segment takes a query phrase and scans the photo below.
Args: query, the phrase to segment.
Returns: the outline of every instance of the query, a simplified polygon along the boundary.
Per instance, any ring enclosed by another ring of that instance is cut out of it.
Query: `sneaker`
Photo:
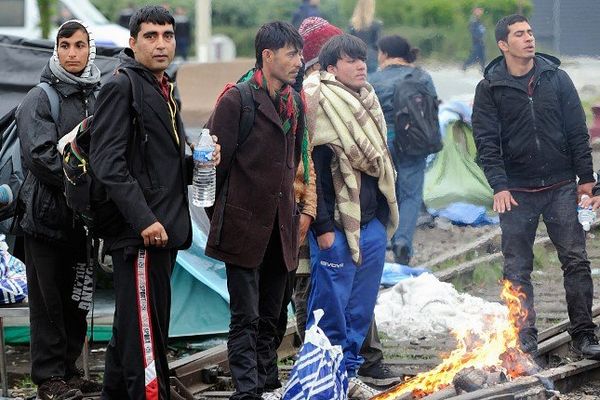
[[[348,380],[348,399],[364,400],[368,400],[377,395],[381,392],[369,386],[356,377],[353,377]]]
[[[79,389],[84,395],[100,394],[102,390],[102,384],[91,380],[86,379],[78,375],[76,375],[68,379],[66,383],[72,388]]]
[[[284,390],[284,389],[285,388],[282,387],[275,389],[272,391],[267,392],[263,392],[262,397],[263,400],[279,400],[283,398]]]
[[[394,245],[393,247],[394,259],[395,262],[404,265],[409,265],[410,259],[409,250],[408,246],[402,245]]]
[[[381,362],[379,362],[367,368],[360,368],[358,372],[358,376],[363,382],[378,386],[387,386],[399,383],[404,380],[404,374],[398,371],[394,371],[392,367]]]
[[[600,360],[600,347],[597,337],[592,333],[587,333],[579,335],[572,340],[570,347],[573,352],[579,356],[585,358],[597,360]]]
[[[82,392],[78,389],[70,387],[62,378],[52,378],[42,383],[38,388],[37,395],[37,400],[79,400],[83,398]]]

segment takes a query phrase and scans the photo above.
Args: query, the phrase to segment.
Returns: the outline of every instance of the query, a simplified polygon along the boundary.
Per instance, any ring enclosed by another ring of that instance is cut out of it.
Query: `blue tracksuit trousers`
[[[376,301],[385,259],[386,241],[385,226],[375,218],[361,228],[360,237],[360,246],[362,254],[362,265],[356,266],[352,260],[345,234],[336,228],[334,244],[328,249],[320,250],[314,233],[310,232],[311,276],[311,288],[307,308],[307,329],[314,323],[313,310],[323,309],[324,315],[318,324],[333,345],[340,345],[344,353],[344,365],[349,377],[355,376],[363,360],[359,353],[370,326]]]

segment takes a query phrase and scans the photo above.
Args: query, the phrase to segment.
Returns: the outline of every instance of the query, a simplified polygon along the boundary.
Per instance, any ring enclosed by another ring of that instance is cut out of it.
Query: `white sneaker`
[[[284,390],[283,386],[272,391],[268,392],[264,392],[262,395],[262,399],[265,400],[279,400],[283,398]]]
[[[370,399],[375,396],[381,392],[367,385],[358,378],[354,377],[349,379],[348,392],[348,398],[360,400],[366,400]]]

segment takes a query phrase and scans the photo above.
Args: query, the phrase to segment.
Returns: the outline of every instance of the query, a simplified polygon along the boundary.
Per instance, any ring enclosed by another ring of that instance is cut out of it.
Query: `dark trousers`
[[[81,353],[87,329],[86,319],[87,311],[78,307],[78,302],[71,299],[75,278],[77,261],[82,254],[82,248],[58,245],[37,239],[32,236],[26,235],[24,240],[25,258],[30,316],[31,377],[33,382],[38,385],[53,377],[68,378],[77,373],[76,362]]]
[[[287,330],[288,316],[288,307],[291,301],[294,290],[296,276],[296,272],[295,270],[288,273],[286,285],[279,318],[277,324],[275,337],[273,339],[273,347],[277,350],[281,344]],[[276,351],[267,366],[267,374],[264,387],[264,391],[270,391],[282,387],[282,383],[279,379],[279,372],[277,363],[278,359]]]
[[[529,313],[520,336],[536,336],[534,301],[534,296],[531,275],[533,268],[533,246],[540,215],[542,215],[548,234],[556,249],[562,266],[570,326],[570,334],[574,336],[584,333],[593,333],[595,326],[592,320],[591,312],[593,296],[593,284],[585,244],[585,234],[577,219],[577,192],[575,182],[554,189],[537,192],[523,192],[511,191],[512,195],[519,205],[513,206],[511,211],[500,214],[500,222],[502,233],[502,250],[504,257],[504,277],[522,288],[526,298],[524,304]]]
[[[226,263],[227,283],[230,299],[231,322],[227,345],[229,364],[236,391],[230,399],[260,399],[265,387],[268,367],[276,356],[275,338],[283,300],[289,274],[284,265],[278,231],[274,228],[262,263],[255,269],[247,268]]]
[[[293,297],[295,309],[296,323],[298,334],[302,342],[304,341],[307,318],[307,303],[310,291],[310,283],[311,279],[310,275],[304,274],[302,275],[296,275],[294,289]]]
[[[361,357],[363,357],[364,361],[360,368],[361,370],[366,370],[378,364],[383,362],[383,347],[380,341],[376,324],[374,315],[366,337],[363,343],[360,353]],[[360,370],[359,371],[360,376]]]
[[[463,65],[463,69],[465,69],[472,64],[479,63],[482,71],[485,69],[485,47],[483,43],[473,43],[470,53],[467,59]]]
[[[169,373],[167,358],[167,350],[171,297],[170,276],[175,263],[177,251],[151,248],[144,249],[127,248],[111,252],[114,271],[113,276],[115,291],[115,311],[112,337],[107,347],[102,395],[102,399],[121,400],[125,399],[136,400],[162,400],[170,398]]]

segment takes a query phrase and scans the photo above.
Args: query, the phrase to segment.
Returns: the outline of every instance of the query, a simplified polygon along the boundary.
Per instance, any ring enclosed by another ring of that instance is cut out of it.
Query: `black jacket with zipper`
[[[50,101],[41,87],[35,87],[30,90],[20,105],[16,116],[24,167],[29,171],[19,193],[19,224],[22,231],[37,238],[65,244],[70,243],[80,231],[66,202],[64,191],[62,160],[56,146],[59,139],[70,131],[92,112],[95,101],[94,92],[98,88],[99,84],[77,85],[63,82],[54,76],[47,65],[41,74],[41,82],[47,82],[57,91],[59,99],[59,119],[56,125],[51,114]]]
[[[117,71],[126,67],[142,99],[138,112],[134,111],[131,79],[124,73],[118,72],[100,90],[94,115],[89,156],[91,168],[96,178],[106,189],[109,198],[114,202],[124,218],[119,234],[106,239],[107,251],[127,247],[143,247],[142,230],[159,221],[164,227],[168,236],[167,249],[186,249],[191,243],[192,234],[188,200],[188,183],[191,178],[191,159],[185,156],[186,141],[178,105],[173,111],[174,97],[171,89],[171,107],[161,92],[158,81],[148,69],[136,61],[130,49],[125,49],[120,55],[121,63]],[[142,117],[141,130],[134,127],[134,116],[139,113]]]
[[[576,90],[568,74],[559,68],[560,62],[557,58],[537,52],[535,59],[535,68],[530,85],[523,84],[510,75],[503,57],[498,57],[487,66],[483,79],[477,86],[472,117],[474,136],[480,160],[487,179],[494,192],[518,188],[538,188],[573,179],[578,175],[580,184],[594,181],[591,151],[584,112]]]

